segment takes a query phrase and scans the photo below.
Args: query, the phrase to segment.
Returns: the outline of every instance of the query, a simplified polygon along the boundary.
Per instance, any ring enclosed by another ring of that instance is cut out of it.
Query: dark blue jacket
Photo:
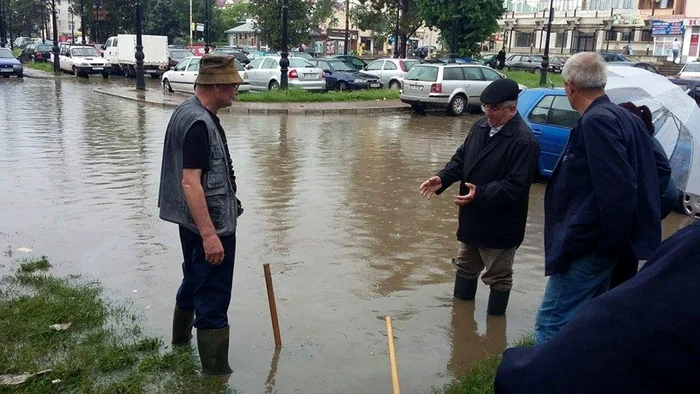
[[[607,96],[603,95],[592,103],[571,131],[569,140],[547,186],[545,198],[545,275],[562,274],[567,271],[572,261],[592,253],[604,256],[621,256],[623,261],[617,263],[629,272],[636,272],[637,259],[648,259],[661,243],[660,186],[652,139],[641,119],[625,109],[610,102]]]
[[[550,340],[536,347],[506,349],[495,379],[495,394],[601,393],[633,394],[660,393],[695,393],[700,387],[700,296],[700,220],[695,222],[666,240],[637,275],[620,286],[592,300]]]

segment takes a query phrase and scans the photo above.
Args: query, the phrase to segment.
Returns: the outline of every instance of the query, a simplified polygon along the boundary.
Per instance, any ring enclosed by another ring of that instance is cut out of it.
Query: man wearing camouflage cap
[[[230,301],[233,277],[236,239],[235,234],[237,218],[243,211],[236,196],[236,182],[225,133],[217,116],[218,110],[231,106],[242,80],[235,67],[233,57],[207,54],[200,59],[199,72],[194,85],[194,95],[176,108],[167,127],[164,146],[159,197],[160,218],[179,225],[179,233],[184,259],[182,266],[183,280],[177,293],[173,320],[172,341],[173,346],[189,345],[193,325],[197,330],[197,341],[203,373],[209,375],[226,375],[232,372],[228,363],[229,329],[227,314]]]
[[[482,109],[486,116],[474,124],[465,140],[442,171],[425,181],[419,188],[421,195],[429,198],[444,191],[455,182],[459,182],[459,192],[454,201],[459,208],[459,225],[457,236],[460,243],[458,255],[452,262],[456,269],[454,297],[463,300],[473,300],[476,294],[478,279],[484,269],[481,279],[490,289],[487,313],[493,315],[504,315],[512,286],[513,264],[516,250],[523,241],[527,216],[530,185],[537,179],[540,149],[536,140],[516,109],[519,87],[515,81],[503,78],[492,82],[481,94]]]

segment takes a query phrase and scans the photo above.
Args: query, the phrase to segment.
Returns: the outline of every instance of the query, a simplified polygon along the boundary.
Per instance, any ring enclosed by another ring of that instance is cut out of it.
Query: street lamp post
[[[450,52],[449,63],[456,63],[457,53],[458,49],[457,48],[458,22],[459,22],[459,0],[454,0],[454,5],[452,22],[451,43]]]
[[[399,58],[399,45],[400,23],[400,8],[401,10],[400,0],[397,0],[396,5],[396,24],[395,28],[394,45],[394,58]]]
[[[53,54],[54,72],[59,74],[60,70],[59,54],[58,39],[58,32],[56,12],[56,0],[52,0],[52,22],[53,44],[53,49],[52,47]]]
[[[540,85],[541,87],[546,85],[547,77],[547,73],[549,65],[549,49],[551,33],[551,27],[554,15],[553,0],[550,0],[549,17],[548,15],[547,32],[545,42],[545,50],[543,58],[541,65]]]
[[[143,68],[144,62],[144,57],[142,39],[142,30],[143,8],[142,0],[136,0],[136,9],[137,13],[136,18],[136,51],[135,55],[136,65],[136,90],[145,90],[144,72]]]
[[[209,47],[210,42],[209,27],[209,2],[210,1],[206,0],[204,1],[205,7],[205,23],[204,30],[205,45],[204,50],[205,54],[209,53],[210,48]]]
[[[345,28],[344,47],[344,55],[348,55],[349,39],[349,0],[346,0],[345,24]]]
[[[4,0],[0,0],[0,47],[5,47],[6,41],[6,33],[5,18],[6,14],[5,5],[4,6],[5,1]]]
[[[71,36],[71,43],[74,44],[75,44],[74,28],[74,14],[72,6],[71,5],[68,9],[70,16]]]
[[[289,67],[288,53],[288,0],[283,0],[282,5],[282,27],[281,48],[280,71],[281,69],[280,88],[283,89],[288,89],[288,65]]]

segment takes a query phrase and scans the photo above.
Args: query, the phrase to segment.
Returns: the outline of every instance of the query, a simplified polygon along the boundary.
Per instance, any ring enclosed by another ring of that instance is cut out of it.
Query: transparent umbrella
[[[672,176],[678,187],[684,194],[683,200],[686,211],[697,218],[700,218],[700,107],[678,86],[669,81],[666,77],[633,67],[608,66],[608,83],[605,91],[613,102],[620,103],[629,101],[637,105],[645,105],[651,109],[655,128],[655,136],[663,147],[668,157],[672,170]]]

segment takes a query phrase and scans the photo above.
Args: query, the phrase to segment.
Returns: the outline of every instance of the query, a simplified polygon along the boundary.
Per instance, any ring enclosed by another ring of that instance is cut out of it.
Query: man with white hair
[[[613,272],[622,279],[627,279],[636,273],[639,260],[648,259],[661,243],[660,189],[652,141],[641,119],[625,109],[611,102],[605,92],[607,81],[607,67],[600,55],[589,51],[572,56],[566,63],[562,71],[567,96],[572,107],[582,115],[577,124],[571,131],[568,142],[547,186],[545,198],[545,274],[549,278],[535,324],[535,342],[539,344],[549,340],[591,300],[609,289]]]

